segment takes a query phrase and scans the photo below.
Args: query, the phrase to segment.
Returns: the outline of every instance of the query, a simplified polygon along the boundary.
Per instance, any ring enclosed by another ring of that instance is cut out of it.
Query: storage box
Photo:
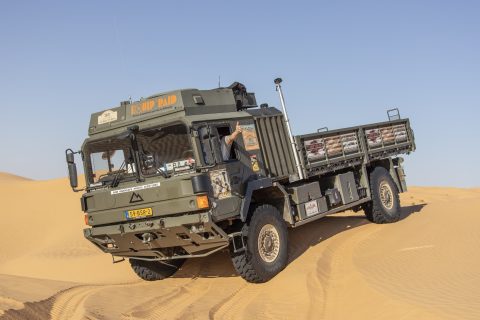
[[[293,187],[291,189],[293,193],[291,195],[292,201],[296,204],[301,204],[311,200],[317,199],[321,197],[322,196],[319,183],[317,182],[313,182],[306,184],[302,185]]]
[[[327,202],[325,197],[320,197],[320,198],[303,203],[296,206],[301,220],[303,220],[325,212],[328,211]]]
[[[343,204],[342,196],[337,188],[332,188],[334,189],[330,189],[326,190],[325,195],[327,199],[330,206],[330,207],[334,207],[338,205]]]
[[[342,199],[343,204],[348,204],[359,200],[359,197],[355,180],[353,172],[347,172],[347,173],[336,175],[334,181],[334,185],[336,189],[340,192]]]

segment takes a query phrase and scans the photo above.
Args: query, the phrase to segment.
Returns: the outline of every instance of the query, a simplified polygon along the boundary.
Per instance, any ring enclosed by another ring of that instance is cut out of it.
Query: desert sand
[[[368,222],[361,213],[348,212],[328,217],[290,231],[290,262],[286,269],[266,284],[249,284],[236,275],[226,252],[220,252],[210,257],[188,261],[174,277],[152,283],[139,280],[130,269],[128,262],[112,264],[111,257],[101,252],[83,238],[83,214],[80,209],[79,194],[71,192],[66,179],[34,181],[0,172],[0,319],[386,319],[480,319],[480,231],[480,189],[468,189],[411,187],[409,192],[401,195],[403,219],[396,224],[376,225]]]

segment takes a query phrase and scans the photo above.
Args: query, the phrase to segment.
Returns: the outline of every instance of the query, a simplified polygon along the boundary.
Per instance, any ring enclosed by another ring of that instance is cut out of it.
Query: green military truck
[[[209,90],[185,89],[158,94],[136,102],[126,101],[116,107],[92,114],[87,137],[79,151],[67,150],[66,154],[71,186],[74,191],[83,191],[81,205],[88,228],[84,229],[84,236],[102,251],[111,254],[115,263],[128,258],[132,268],[144,280],[158,280],[173,275],[187,258],[205,257],[221,250],[229,250],[235,270],[248,282],[266,282],[281,271],[287,264],[288,228],[295,228],[328,215],[347,210],[363,210],[368,220],[377,223],[390,223],[400,219],[399,193],[407,190],[401,155],[415,150],[413,133],[408,119],[401,119],[397,109],[388,111],[389,121],[336,130],[320,129],[314,133],[292,136],[282,92],[281,81],[278,77],[275,81],[283,111],[265,104],[257,106],[255,95],[238,82],[228,87]],[[75,153],[82,157],[86,188],[78,189]]]

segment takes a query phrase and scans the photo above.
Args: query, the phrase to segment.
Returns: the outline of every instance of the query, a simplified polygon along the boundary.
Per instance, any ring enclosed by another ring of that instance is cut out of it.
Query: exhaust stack
[[[283,113],[285,118],[285,122],[287,127],[288,133],[290,140],[291,146],[294,156],[295,163],[299,180],[303,180],[304,179],[302,167],[301,166],[297,148],[295,140],[293,135],[291,129],[287,112],[284,99],[283,92],[281,86],[282,79],[277,77],[274,81],[276,87],[276,91],[279,93],[280,100],[282,107]]]

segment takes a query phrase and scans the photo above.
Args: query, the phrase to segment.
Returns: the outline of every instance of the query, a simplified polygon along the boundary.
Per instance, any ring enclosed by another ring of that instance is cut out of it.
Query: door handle
[[[239,184],[241,182],[241,178],[238,176],[232,176],[231,182],[233,183],[231,184]]]

